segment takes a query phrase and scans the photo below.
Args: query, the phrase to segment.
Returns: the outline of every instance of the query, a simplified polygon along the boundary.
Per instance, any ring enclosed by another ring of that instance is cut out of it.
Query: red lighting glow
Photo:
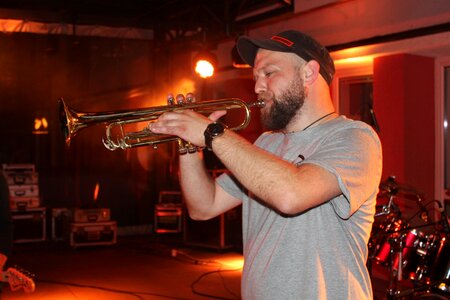
[[[96,202],[98,198],[99,190],[99,183],[97,182],[95,186],[94,191],[93,198],[94,202]]]
[[[40,118],[36,118],[34,119],[33,134],[47,134],[48,132],[48,122],[46,118],[44,117]]]

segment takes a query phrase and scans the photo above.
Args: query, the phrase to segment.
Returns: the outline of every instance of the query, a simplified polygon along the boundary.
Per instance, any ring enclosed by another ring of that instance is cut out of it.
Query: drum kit
[[[434,200],[424,203],[422,194],[410,186],[397,183],[394,177],[390,177],[380,184],[380,192],[379,197],[388,200],[385,205],[378,206],[369,243],[369,256],[368,265],[375,263],[389,270],[389,283],[386,293],[386,299],[450,299],[450,231],[447,216],[440,201]],[[395,200],[401,197],[412,200],[417,208],[407,219]],[[414,218],[419,220],[416,225],[411,222]]]

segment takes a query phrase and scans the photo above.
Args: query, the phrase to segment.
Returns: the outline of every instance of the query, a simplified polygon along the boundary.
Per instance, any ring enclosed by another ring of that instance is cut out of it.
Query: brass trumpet
[[[101,124],[105,124],[106,128],[105,136],[102,141],[105,147],[110,150],[124,149],[141,146],[146,146],[150,145],[156,148],[158,144],[167,142],[178,141],[179,145],[183,147],[184,143],[178,136],[158,134],[151,132],[148,127],[136,132],[127,132],[123,129],[126,124],[154,121],[165,112],[184,110],[190,109],[202,114],[209,114],[215,111],[222,110],[243,109],[245,113],[245,118],[240,124],[229,129],[236,131],[241,130],[248,126],[251,116],[250,107],[263,107],[265,103],[261,100],[251,103],[247,103],[240,99],[235,98],[231,98],[188,103],[137,109],[107,112],[82,112],[76,111],[65,103],[62,97],[59,101],[60,122],[65,138],[66,144],[70,146],[70,140],[78,131],[89,126]],[[180,149],[180,153],[185,153],[189,149]],[[114,132],[118,132],[118,136],[113,136],[112,132],[115,127]]]

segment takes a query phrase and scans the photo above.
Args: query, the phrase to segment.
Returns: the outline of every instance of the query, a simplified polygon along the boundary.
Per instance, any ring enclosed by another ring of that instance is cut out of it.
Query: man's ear
[[[316,81],[320,73],[319,74],[320,69],[320,65],[315,60],[311,60],[305,64],[304,68],[304,72],[305,84],[307,84],[309,85]]]

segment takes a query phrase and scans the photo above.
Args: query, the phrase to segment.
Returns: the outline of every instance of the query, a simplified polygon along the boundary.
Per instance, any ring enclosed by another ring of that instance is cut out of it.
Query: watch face
[[[205,139],[205,143],[206,147],[210,150],[212,150],[212,140],[217,137],[223,134],[225,130],[226,126],[223,124],[217,122],[213,122],[208,125],[204,133]]]
[[[223,124],[217,123],[210,123],[212,124],[208,125],[208,133],[213,136],[215,136],[219,134],[223,133],[225,128]]]

